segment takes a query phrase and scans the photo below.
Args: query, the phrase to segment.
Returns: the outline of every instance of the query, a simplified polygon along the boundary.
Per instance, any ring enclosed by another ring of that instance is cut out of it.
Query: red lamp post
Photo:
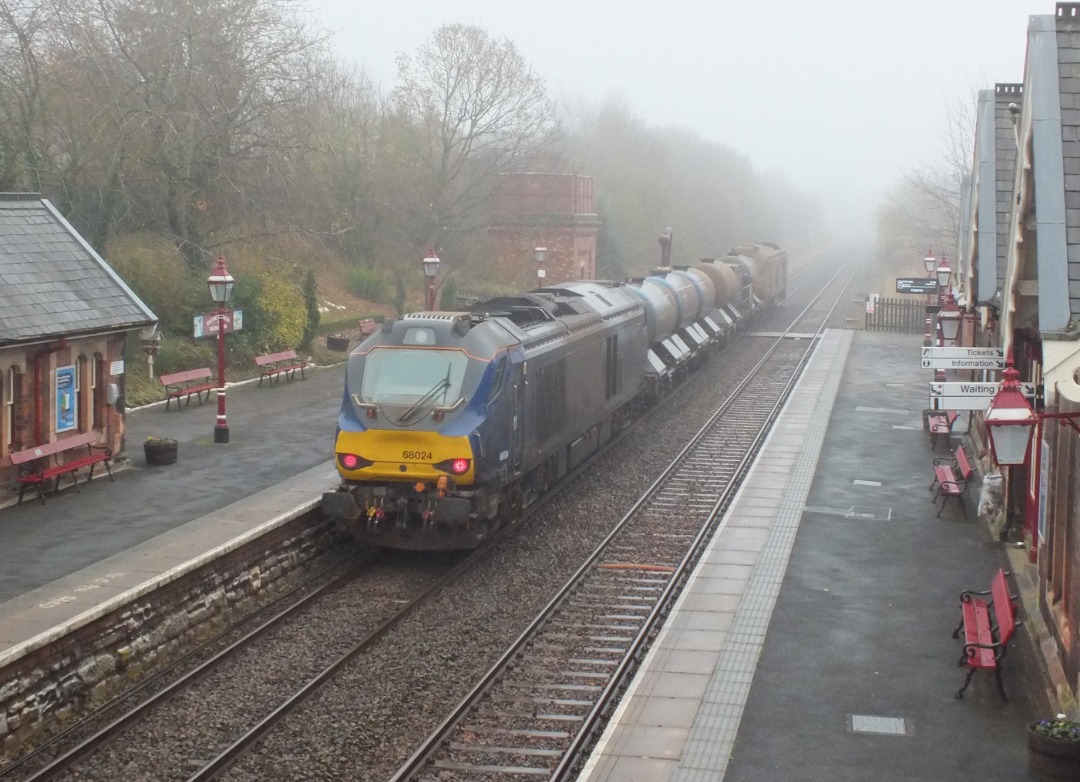
[[[946,294],[943,305],[938,315],[938,324],[940,332],[942,346],[956,346],[959,333],[962,317],[961,312],[950,289]]]
[[[224,258],[219,256],[207,281],[211,299],[218,305],[217,316],[218,340],[218,373],[217,414],[214,432],[214,443],[229,443],[229,430],[226,417],[225,362],[225,324],[227,316],[227,305],[232,295],[234,280],[227,270]]]
[[[429,246],[422,261],[426,282],[426,305],[428,311],[435,311],[435,280],[438,270],[440,264],[440,260],[435,252],[434,247]]]
[[[1023,393],[1019,379],[1019,373],[1014,367],[1010,349],[1000,386],[985,413],[985,421],[991,453],[995,462],[1002,467],[1017,467],[1028,465],[1031,472],[1030,487],[1040,487],[1042,463],[1038,453],[1032,447],[1032,442],[1045,420],[1055,420],[1080,432],[1076,419],[1080,417],[1079,413],[1047,413],[1034,410]],[[1024,526],[1030,536],[1032,559],[1039,544],[1038,513],[1038,497],[1031,488],[1027,493]]]
[[[952,271],[948,264],[947,259],[943,256],[936,270],[936,274],[938,285],[939,303],[944,304],[946,294],[949,290],[952,275]]]
[[[933,294],[927,294],[927,306],[925,322],[924,342],[924,346],[930,346],[932,338],[932,313],[930,308],[934,302],[934,298]],[[937,260],[932,254],[932,250],[929,250],[927,255],[923,260],[925,272],[928,279],[933,277],[937,264]]]

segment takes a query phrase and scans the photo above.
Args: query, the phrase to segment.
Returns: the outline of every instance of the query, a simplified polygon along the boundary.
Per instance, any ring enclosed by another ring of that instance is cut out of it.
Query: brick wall
[[[534,249],[541,246],[546,248],[544,284],[596,278],[596,249],[600,222],[593,210],[591,178],[578,175],[554,174],[504,174],[501,180],[489,236],[491,249],[492,285],[522,290],[538,286],[538,280]]]

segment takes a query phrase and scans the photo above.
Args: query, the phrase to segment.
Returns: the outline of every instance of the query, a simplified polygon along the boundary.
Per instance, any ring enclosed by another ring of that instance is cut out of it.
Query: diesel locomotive
[[[775,244],[737,246],[726,257],[663,271],[623,283],[588,281],[570,282],[482,302],[463,312],[417,312],[386,323],[351,352],[347,362],[343,403],[338,417],[334,457],[342,484],[322,497],[322,508],[363,544],[402,549],[459,549],[476,547],[594,453],[687,372],[704,360],[757,312],[783,299],[787,276],[787,254]]]

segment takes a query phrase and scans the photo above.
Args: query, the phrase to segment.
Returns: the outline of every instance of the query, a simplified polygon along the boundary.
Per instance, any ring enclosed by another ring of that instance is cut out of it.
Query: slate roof
[[[158,321],[157,317],[116,274],[48,201],[35,194],[0,194],[0,345],[57,338],[71,334],[144,328]]]

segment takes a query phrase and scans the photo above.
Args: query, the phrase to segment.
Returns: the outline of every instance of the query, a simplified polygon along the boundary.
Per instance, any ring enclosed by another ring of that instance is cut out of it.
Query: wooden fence
[[[868,330],[881,331],[890,331],[908,333],[925,333],[925,320],[927,316],[925,302],[906,299],[879,299],[874,303],[873,312],[866,311],[865,315],[864,328]]]

